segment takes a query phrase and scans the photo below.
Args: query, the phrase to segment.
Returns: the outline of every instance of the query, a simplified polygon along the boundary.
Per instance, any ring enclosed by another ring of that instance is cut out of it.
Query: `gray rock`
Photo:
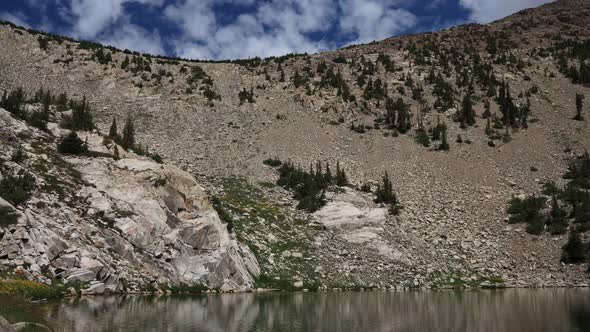
[[[97,274],[92,271],[84,269],[74,269],[76,270],[67,271],[67,276],[65,279],[66,283],[79,282],[86,283],[84,282],[89,282],[95,279],[96,275]]]
[[[81,294],[84,295],[101,295],[104,293],[106,288],[104,283],[100,282],[96,282],[98,283],[91,284],[88,288],[84,289],[81,290]]]
[[[17,330],[7,321],[1,315],[0,317],[0,332],[14,332]]]

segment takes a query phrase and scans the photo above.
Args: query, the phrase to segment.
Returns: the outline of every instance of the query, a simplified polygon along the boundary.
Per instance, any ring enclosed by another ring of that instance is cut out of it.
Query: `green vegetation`
[[[587,246],[582,241],[580,235],[580,231],[574,227],[571,228],[569,237],[568,242],[564,245],[563,250],[561,261],[565,263],[573,264],[577,264],[586,262],[587,252]]]
[[[23,162],[27,157],[27,156],[21,144],[15,150],[12,155],[11,157],[11,161],[12,161],[19,164]]]
[[[250,102],[248,103],[253,103],[255,102],[254,97],[254,93],[252,87],[249,91],[244,88],[243,90],[238,93],[240,104],[241,105],[246,101]]]
[[[473,108],[473,96],[469,93],[464,96],[463,100],[461,112],[459,112],[456,121],[461,123],[461,126],[464,128],[468,126],[472,126],[476,123],[475,116],[475,112]]]
[[[121,146],[126,150],[128,150],[134,148],[135,144],[135,132],[133,120],[129,117],[128,117],[125,123],[125,125],[123,129],[123,133],[120,142]]]
[[[315,168],[311,165],[309,171],[306,171],[300,167],[297,167],[289,161],[284,163],[278,170],[279,174],[279,178],[276,184],[294,192],[294,196],[299,202],[297,208],[311,212],[315,212],[325,205],[325,192],[331,185],[342,186],[348,185],[348,181],[345,173],[341,168],[337,163],[336,174],[333,176],[328,162],[323,169],[321,162],[317,162]]]
[[[396,195],[393,189],[392,183],[387,172],[385,172],[382,178],[381,182],[377,187],[375,191],[375,197],[374,202],[378,204],[384,204],[390,206],[390,213],[396,215],[399,213],[400,206]]]
[[[39,46],[42,50],[46,51],[48,50],[48,46],[50,39],[50,38],[42,36],[39,36],[37,40],[38,40]]]
[[[315,266],[304,259],[296,257],[283,257],[283,252],[288,251],[301,253],[305,257],[310,257],[313,251],[310,247],[310,241],[313,237],[314,228],[307,226],[307,220],[297,212],[285,207],[271,196],[266,194],[258,187],[241,178],[226,178],[216,185],[223,187],[223,192],[215,196],[216,205],[225,211],[220,215],[222,219],[231,218],[233,226],[232,230],[238,240],[248,246],[258,259],[261,269],[261,275],[256,283],[255,287],[285,290],[293,290],[294,276],[298,275],[305,276],[304,288],[314,289],[314,270]],[[252,236],[271,229],[276,240],[271,241]],[[275,260],[271,265],[270,260]],[[281,263],[277,264],[279,258]]]
[[[66,118],[62,123],[62,127],[68,129],[75,131],[90,131],[96,128],[95,127],[93,116],[93,111],[90,107],[90,105],[85,96],[84,96],[82,100],[79,102],[72,100],[70,102],[70,107],[72,110],[72,115],[70,118]]]
[[[147,146],[143,147],[139,144],[136,144],[135,133],[135,126],[131,117],[128,117],[126,121],[121,136],[118,132],[116,119],[114,118],[111,124],[107,138],[107,140],[111,140],[127,151],[131,150],[141,156],[145,156],[150,158],[156,162],[162,164],[164,159],[157,153],[150,152]],[[113,149],[113,156],[116,161],[120,158],[118,147],[115,145]]]
[[[430,138],[427,132],[422,128],[420,128],[416,130],[416,135],[414,139],[415,139],[416,143],[417,143],[424,146],[425,147],[429,147],[431,144]]]
[[[282,161],[277,158],[270,158],[263,161],[263,164],[267,165],[271,167],[278,167],[282,165]]]
[[[23,204],[31,198],[36,186],[36,182],[34,177],[30,173],[26,173],[21,176],[15,176],[8,174],[3,176],[3,177],[0,181],[0,196],[7,201],[15,206]]]
[[[41,300],[45,299],[46,300],[53,299],[61,297],[64,291],[64,286],[52,286],[32,281],[30,281],[18,278],[7,279],[6,280],[0,279],[0,294],[4,295],[19,296],[31,301]]]
[[[80,155],[88,152],[88,148],[86,143],[80,139],[76,132],[71,132],[71,133],[61,138],[60,142],[58,144],[57,148],[58,152],[65,154]]]
[[[545,230],[554,235],[566,234],[570,229],[568,242],[563,248],[562,261],[566,263],[579,264],[587,261],[590,257],[588,250],[589,244],[585,244],[582,239],[581,234],[590,230],[590,195],[588,191],[590,187],[590,155],[586,152],[580,156],[570,161],[567,172],[562,177],[568,181],[563,189],[559,188],[553,181],[543,183],[543,196],[539,197],[533,196],[522,199],[517,198],[512,200],[508,209],[510,223],[527,223],[527,230],[530,234],[541,235]],[[546,207],[547,196],[551,197],[551,205],[545,216],[543,211]]]
[[[18,217],[18,216],[15,210],[8,206],[0,206],[0,228],[4,228],[17,223]]]
[[[409,109],[409,105],[404,102],[402,98],[398,98],[395,102],[391,98],[387,98],[386,102],[385,107],[386,112],[384,116],[384,121],[388,129],[396,129],[400,133],[404,134],[411,129],[411,119],[412,115]]]

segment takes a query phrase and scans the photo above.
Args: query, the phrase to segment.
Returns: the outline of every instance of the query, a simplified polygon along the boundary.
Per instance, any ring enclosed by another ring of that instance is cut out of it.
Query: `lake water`
[[[70,299],[39,305],[28,305],[0,297],[0,314],[12,322],[25,320],[42,323],[58,331],[131,331],[153,332],[176,331],[228,332],[254,331],[258,332],[277,331],[293,332],[402,331],[508,331],[529,332],[590,331],[590,289],[528,289],[524,290],[471,291],[307,293],[223,294],[179,296],[133,296],[93,297]]]

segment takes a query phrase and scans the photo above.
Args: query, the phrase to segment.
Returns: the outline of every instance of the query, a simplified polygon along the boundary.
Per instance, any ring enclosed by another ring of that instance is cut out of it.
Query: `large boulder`
[[[224,287],[238,290],[252,288],[255,278],[260,272],[255,258],[248,248],[239,244],[228,231],[211,204],[205,191],[190,174],[173,166],[159,164],[150,160],[125,158],[118,160],[103,158],[69,158],[81,174],[84,181],[91,185],[78,193],[91,206],[89,214],[113,216],[112,229],[120,240],[113,241],[113,249],[136,268],[147,269],[151,280],[163,277],[171,282],[191,284],[206,284],[211,287]],[[90,265],[83,258],[79,267],[98,273],[103,265],[98,259]],[[88,141],[91,149],[103,149],[101,140],[95,135],[88,135],[84,139]],[[146,262],[144,257],[150,257],[152,261]]]

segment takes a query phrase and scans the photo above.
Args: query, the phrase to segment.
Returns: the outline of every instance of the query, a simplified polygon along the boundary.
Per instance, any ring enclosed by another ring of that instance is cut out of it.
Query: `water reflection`
[[[69,299],[47,305],[20,307],[16,311],[14,304],[0,304],[0,314],[10,319],[19,319],[13,316],[15,311],[24,316],[49,325],[57,331],[197,331],[210,332],[277,331],[310,332],[373,331],[377,332],[406,331],[514,331],[524,332],[590,331],[590,289],[549,289],[544,290],[464,291],[385,293],[290,293],[147,297],[105,297]]]

